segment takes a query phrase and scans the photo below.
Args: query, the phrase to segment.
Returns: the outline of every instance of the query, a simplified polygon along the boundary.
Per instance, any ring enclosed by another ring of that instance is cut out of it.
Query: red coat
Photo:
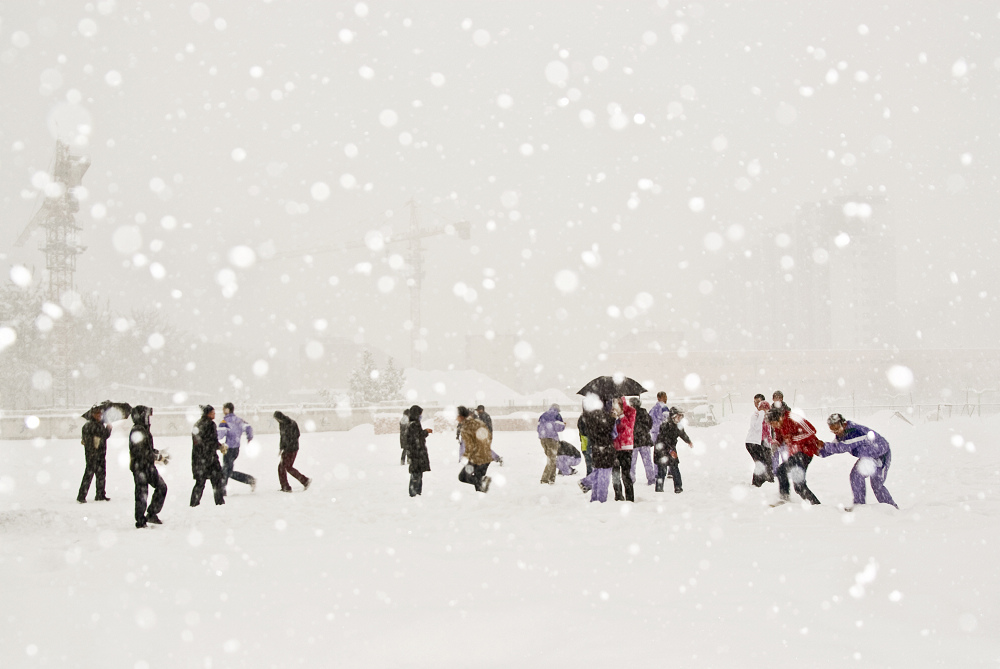
[[[788,445],[789,455],[800,453],[811,456],[817,456],[823,443],[816,437],[816,429],[809,421],[790,412],[786,412],[775,434],[775,439],[778,443]]]
[[[619,420],[617,426],[618,435],[614,442],[614,446],[615,450],[632,450],[634,443],[634,425],[636,413],[636,409],[628,404],[622,397],[622,405],[623,415]]]

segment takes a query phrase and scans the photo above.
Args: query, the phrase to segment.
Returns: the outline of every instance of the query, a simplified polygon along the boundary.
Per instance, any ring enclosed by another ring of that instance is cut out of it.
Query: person
[[[136,529],[147,527],[149,523],[163,524],[158,515],[163,506],[167,492],[167,487],[156,467],[155,462],[169,463],[169,456],[161,454],[154,446],[151,428],[152,408],[141,405],[132,408],[131,415],[133,425],[129,437],[130,469],[133,475],[135,490],[134,494],[135,504],[135,525]],[[154,493],[147,508],[148,486],[154,487]]]
[[[782,390],[777,390],[772,393],[772,402],[771,404],[772,408],[776,408],[780,409],[785,412],[789,412],[792,408],[784,402],[784,396]]]
[[[488,492],[491,480],[486,474],[489,465],[492,461],[491,447],[491,436],[485,423],[473,416],[471,411],[466,406],[458,406],[457,411],[457,420],[460,430],[461,440],[464,444],[467,461],[460,471],[458,478],[461,482],[473,485],[476,490],[484,493]]]
[[[586,432],[584,417],[585,409],[577,420],[577,428],[581,444],[581,448],[587,471],[588,477],[594,469],[591,450],[588,448],[589,442]]]
[[[615,404],[616,413],[621,412],[616,425],[617,435],[613,443],[616,454],[612,472],[612,482],[615,494],[615,501],[627,501],[634,502],[634,488],[632,479],[628,472],[631,466],[634,443],[634,426],[636,410],[628,401],[626,397],[621,397]],[[621,493],[624,482],[624,495]]]
[[[579,465],[581,461],[581,453],[570,443],[561,439],[559,442],[559,449],[557,457],[557,474],[565,476],[577,474],[575,467]]]
[[[634,484],[636,480],[636,469],[637,463],[641,457],[647,479],[647,485],[655,484],[656,470],[652,461],[651,452],[653,448],[652,430],[653,424],[651,416],[641,405],[640,398],[634,397],[629,400],[636,412],[633,432],[634,448],[632,452],[630,468],[630,478]]]
[[[84,447],[85,463],[85,470],[78,493],[77,501],[82,504],[86,502],[92,480],[96,477],[95,493],[95,501],[110,501],[106,494],[106,468],[107,440],[112,431],[111,425],[104,422],[103,408],[96,404],[91,410],[88,418],[81,431],[81,443]]]
[[[545,454],[547,461],[541,477],[541,484],[554,484],[556,476],[559,437],[558,433],[565,429],[565,423],[560,413],[559,404],[552,404],[548,410],[539,417],[537,427],[537,434]]]
[[[754,461],[754,470],[752,476],[752,485],[759,488],[766,482],[773,482],[772,454],[769,446],[770,438],[770,426],[765,420],[766,414],[770,407],[763,394],[758,394],[753,397],[755,409],[751,416],[745,443],[746,449]]]
[[[202,405],[202,417],[195,423],[192,435],[192,473],[195,483],[191,493],[190,506],[195,507],[200,504],[206,481],[210,479],[212,486],[216,505],[221,505],[225,503],[223,492],[222,475],[222,468],[216,454],[217,450],[224,450],[227,446],[220,444],[216,426],[214,422],[215,412],[213,405]]]
[[[835,437],[835,442],[825,442],[819,452],[820,456],[825,458],[835,454],[848,452],[858,459],[851,471],[850,478],[854,505],[862,505],[866,503],[866,493],[865,478],[870,480],[872,490],[878,502],[898,507],[885,486],[885,482],[891,462],[891,450],[888,442],[884,437],[868,427],[847,420],[839,413],[834,413],[829,416],[827,422]]]
[[[223,405],[224,416],[218,427],[220,441],[224,441],[227,447],[223,457],[223,495],[227,495],[227,485],[230,478],[250,486],[252,492],[256,490],[256,479],[252,476],[234,470],[234,462],[239,457],[242,434],[246,434],[248,443],[254,439],[253,427],[234,413],[234,405],[230,401]]]
[[[673,482],[674,492],[678,494],[683,492],[681,475],[679,469],[679,458],[677,452],[677,440],[682,439],[693,449],[693,445],[682,425],[684,413],[675,407],[671,407],[666,418],[661,424],[657,436],[654,454],[658,469],[655,492],[664,492],[665,479],[669,475]]]
[[[296,421],[279,411],[274,411],[273,416],[279,425],[279,454],[278,477],[282,492],[291,493],[292,489],[288,482],[287,474],[290,474],[303,485],[304,490],[309,488],[311,481],[293,466],[299,450],[299,443],[300,431]]]
[[[664,419],[669,416],[669,408],[667,404],[668,397],[666,392],[660,390],[657,394],[657,402],[653,408],[649,413],[652,422],[651,433],[652,442],[655,444],[657,439],[660,427]]]
[[[481,404],[476,407],[476,412],[478,419],[482,421],[486,426],[488,430],[491,442],[493,437],[494,430],[491,416],[486,411],[484,405]],[[504,463],[501,456],[491,449],[491,457],[493,462],[495,462],[502,467]]]
[[[426,437],[434,431],[429,428],[422,428],[421,422],[422,408],[416,404],[409,408],[409,422],[406,435],[410,477],[409,486],[409,495],[413,497],[422,494],[422,481],[423,473],[431,470],[429,460],[429,456],[426,445]]]
[[[789,502],[789,478],[793,482],[795,491],[804,499],[816,506],[821,503],[806,483],[806,471],[814,456],[818,454],[822,444],[816,436],[816,430],[809,421],[803,417],[795,415],[783,404],[771,407],[767,414],[767,420],[774,434],[774,440],[778,446],[773,457],[774,466],[779,485],[780,503]]]
[[[407,460],[406,441],[406,433],[409,423],[409,409],[404,409],[399,424],[399,437],[401,452],[400,466],[405,465]]]
[[[615,455],[614,442],[616,436],[615,427],[615,419],[608,409],[597,408],[593,410],[585,411],[582,416],[584,426],[587,437],[587,450],[591,452],[594,468],[587,476],[580,480],[579,485],[584,493],[591,492],[591,502],[606,502]]]

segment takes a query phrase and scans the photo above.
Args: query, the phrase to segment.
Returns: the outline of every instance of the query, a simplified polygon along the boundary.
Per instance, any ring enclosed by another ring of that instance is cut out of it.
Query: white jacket
[[[745,443],[761,445],[762,438],[764,426],[764,422],[766,415],[766,411],[762,410],[755,410],[751,416],[750,425],[746,436]]]

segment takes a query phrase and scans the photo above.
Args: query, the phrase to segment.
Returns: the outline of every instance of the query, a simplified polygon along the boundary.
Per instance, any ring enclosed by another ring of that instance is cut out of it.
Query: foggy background
[[[524,392],[553,387],[573,392],[593,375],[621,371],[668,388],[721,394],[790,387],[812,374],[813,393],[914,391],[930,397],[994,383],[999,191],[995,168],[1000,112],[1000,5],[995,2],[437,2],[0,2],[0,256],[5,272],[22,265],[42,282],[45,264],[37,237],[18,249],[13,244],[42,202],[59,137],[92,163],[82,183],[76,290],[120,315],[143,309],[156,313],[166,346],[147,352],[146,366],[174,374],[153,384],[195,393],[233,390],[283,399],[293,390],[345,387],[362,348],[409,367],[411,353],[407,243],[383,243],[409,228],[412,216],[434,234],[423,238],[422,368],[480,370]],[[896,361],[915,370],[914,383],[886,384],[885,365]],[[454,228],[465,220],[472,226],[467,241]],[[694,372],[705,383],[683,383]]]

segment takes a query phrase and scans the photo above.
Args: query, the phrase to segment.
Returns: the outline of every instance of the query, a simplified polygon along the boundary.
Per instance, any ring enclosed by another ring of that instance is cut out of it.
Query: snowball
[[[545,78],[551,83],[558,86],[562,86],[566,84],[569,76],[569,70],[566,64],[561,61],[550,61],[545,68]]]
[[[598,55],[592,59],[592,66],[595,70],[599,72],[603,72],[607,70],[609,66],[609,59],[602,55]]]
[[[886,375],[891,385],[898,390],[904,390],[908,389],[913,385],[914,379],[914,375],[911,369],[902,365],[894,365],[887,370]]]
[[[579,284],[579,279],[577,274],[571,270],[565,269],[556,273],[554,280],[556,286],[559,291],[565,294],[571,293],[575,291]]]
[[[321,342],[313,340],[308,342],[305,348],[305,353],[310,360],[317,360],[323,357],[324,353],[324,348]]]
[[[858,473],[865,477],[870,477],[876,473],[877,465],[873,459],[866,457],[861,457],[856,464]]]
[[[684,381],[684,386],[687,391],[692,392],[698,389],[701,385],[701,379],[699,375],[695,373],[690,373],[685,376]]]
[[[16,331],[9,327],[5,326],[0,327],[0,353],[15,342],[17,338]]]
[[[237,147],[232,150],[231,155],[232,160],[236,162],[240,162],[246,158],[247,152],[243,148]]]
[[[489,45],[491,40],[491,35],[486,29],[478,29],[473,33],[472,38],[474,44],[479,47],[485,47]]]
[[[228,259],[231,264],[239,268],[249,268],[256,262],[256,254],[252,248],[242,245],[232,247],[228,254]]]
[[[389,293],[394,289],[395,285],[395,279],[390,276],[383,276],[378,279],[377,284],[378,289],[382,293]]]
[[[704,246],[709,251],[715,252],[720,250],[723,246],[724,242],[722,235],[716,232],[711,232],[706,234],[703,241]]]
[[[341,187],[347,190],[353,189],[357,185],[357,181],[355,177],[348,173],[346,173],[340,176],[339,182]]]
[[[502,109],[510,109],[513,104],[513,97],[505,93],[498,95],[496,102],[498,106]]]
[[[147,339],[147,343],[151,349],[158,350],[162,348],[165,344],[165,338],[162,334],[153,332]]]
[[[847,246],[850,242],[850,236],[845,232],[841,232],[835,237],[834,241],[835,245],[839,248],[843,248]]]
[[[705,206],[705,202],[704,198],[698,197],[694,197],[689,200],[688,205],[691,211],[698,213],[704,210]]]
[[[514,347],[513,351],[516,358],[521,361],[525,361],[532,357],[533,352],[533,348],[528,342],[521,340]]]
[[[958,78],[965,77],[968,73],[969,68],[965,59],[959,59],[954,62],[951,68],[951,72],[952,76]]]
[[[116,70],[109,70],[104,77],[106,84],[112,87],[116,87],[122,84],[123,79],[121,73]]]
[[[203,23],[211,17],[211,12],[208,6],[201,2],[194,2],[189,9],[189,13],[192,19],[199,23]]]
[[[266,360],[258,359],[253,363],[252,368],[253,374],[258,377],[262,377],[266,376],[269,370],[269,364]]]
[[[397,113],[389,108],[384,110],[379,113],[379,121],[383,126],[387,128],[395,126],[398,122],[399,118]]]
[[[10,271],[10,278],[17,286],[23,288],[29,286],[32,280],[32,272],[23,265],[14,265]]]
[[[791,105],[783,102],[778,105],[775,111],[775,115],[779,123],[783,125],[792,125],[797,119],[797,110]]]
[[[98,28],[97,24],[93,19],[85,18],[80,20],[77,26],[77,31],[83,36],[87,38],[93,37],[97,34]]]
[[[115,230],[112,236],[112,243],[117,252],[124,254],[130,255],[138,250],[142,245],[142,236],[139,227],[134,225],[122,225]]]

